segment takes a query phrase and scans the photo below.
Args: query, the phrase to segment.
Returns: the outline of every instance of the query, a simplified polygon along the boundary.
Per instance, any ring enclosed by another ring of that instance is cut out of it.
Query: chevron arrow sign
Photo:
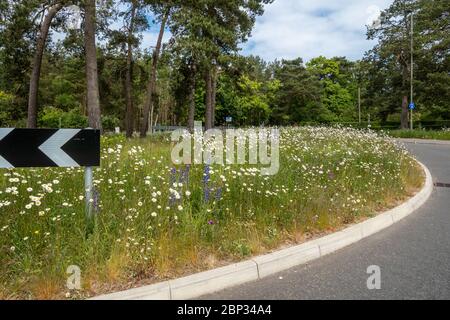
[[[37,167],[88,167],[100,165],[100,131],[89,129],[26,129],[0,128],[0,168]]]

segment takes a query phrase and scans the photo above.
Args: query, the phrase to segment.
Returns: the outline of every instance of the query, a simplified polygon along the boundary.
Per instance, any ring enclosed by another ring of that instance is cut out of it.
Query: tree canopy
[[[382,13],[379,26],[368,26],[367,38],[377,40],[377,44],[359,61],[351,61],[345,57],[317,57],[305,62],[301,57],[290,60],[265,61],[259,57],[242,55],[239,48],[250,36],[256,20],[273,0],[173,0],[169,1],[147,0],[106,0],[97,3],[96,10],[85,11],[91,1],[25,0],[12,1],[2,0],[0,7],[0,126],[24,127],[30,115],[30,103],[36,107],[36,124],[41,127],[78,127],[96,123],[88,120],[97,117],[106,131],[118,126],[126,130],[128,136],[140,128],[145,133],[154,124],[192,126],[195,119],[212,125],[224,125],[226,117],[233,117],[233,125],[280,125],[308,123],[358,122],[358,91],[361,95],[362,120],[371,117],[372,121],[400,123],[405,102],[410,100],[410,73],[413,68],[417,120],[450,120],[449,96],[450,92],[450,23],[448,2],[444,0],[396,0]],[[150,47],[142,47],[143,33],[151,29],[161,35],[160,48],[156,42]],[[74,28],[69,22],[77,18],[70,9],[74,6],[81,8],[80,25]],[[415,62],[411,66],[411,14],[415,20],[413,56]],[[87,41],[90,32],[94,32],[96,41]],[[170,34],[169,41],[162,42],[163,34]],[[94,17],[94,25],[89,25],[88,14]],[[48,21],[48,35],[43,32]],[[35,101],[31,92],[36,88]],[[58,10],[49,15],[56,5]]]

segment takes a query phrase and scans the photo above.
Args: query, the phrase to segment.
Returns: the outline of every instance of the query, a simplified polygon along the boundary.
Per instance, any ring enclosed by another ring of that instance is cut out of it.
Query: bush
[[[0,91],[0,127],[4,127],[13,126],[12,123],[13,123],[12,119],[13,103],[14,96],[2,91]]]
[[[120,125],[120,121],[117,117],[110,115],[105,115],[107,116],[102,116],[102,126],[103,130],[108,131],[114,131],[115,129],[115,127],[119,127]]]
[[[76,109],[79,105],[77,98],[70,94],[66,93],[62,93],[62,94],[57,95],[54,102],[56,106],[65,110],[69,110]]]
[[[39,127],[50,128],[84,128],[88,126],[87,117],[83,115],[79,109],[73,109],[68,112],[65,112],[60,109],[52,107],[46,107],[39,113],[38,123]]]
[[[81,111],[78,107],[67,112],[55,107],[44,107],[40,113],[39,112],[38,123],[39,127],[48,128],[84,128],[88,127],[88,119]],[[102,117],[102,125],[104,130],[109,131],[114,131],[114,129],[120,125],[120,121],[116,116],[107,115]],[[0,122],[2,118],[1,108],[0,111]]]

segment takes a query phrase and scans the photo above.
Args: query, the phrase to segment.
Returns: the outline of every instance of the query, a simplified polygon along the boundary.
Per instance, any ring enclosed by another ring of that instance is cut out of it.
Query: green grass
[[[94,171],[94,176],[99,195],[99,208],[93,233],[87,238],[84,212],[83,169],[37,169],[1,170],[0,179],[0,298],[49,298],[82,297],[129,287],[133,284],[155,282],[219,266],[270,250],[282,245],[299,243],[311,237],[338,229],[344,225],[372,215],[376,211],[393,206],[419,188],[423,179],[420,169],[412,158],[389,139],[371,132],[339,128],[306,127],[283,129],[280,151],[280,170],[277,175],[265,177],[255,173],[254,166],[211,166],[209,185],[210,192],[208,201],[204,191],[205,165],[193,165],[183,179],[180,173],[185,167],[173,167],[170,158],[171,147],[167,136],[157,136],[143,140],[126,141],[122,136],[102,138],[102,166]],[[83,290],[71,293],[65,288],[67,266],[76,265],[81,268]]]
[[[445,140],[450,140],[450,132],[449,128],[444,130],[396,130],[388,131],[389,135],[395,138],[410,138],[422,139]]]

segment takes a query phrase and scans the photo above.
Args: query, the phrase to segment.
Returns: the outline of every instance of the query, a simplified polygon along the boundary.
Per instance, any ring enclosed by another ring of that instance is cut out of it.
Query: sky
[[[350,59],[355,60],[362,58],[365,52],[373,47],[375,42],[366,40],[366,25],[371,24],[379,17],[380,10],[387,9],[394,0],[276,0],[271,4],[266,6],[265,14],[257,19],[252,35],[248,42],[242,46],[244,55],[258,55],[269,61],[282,58],[289,59],[300,57],[307,61],[314,57],[321,55],[328,57],[345,56]]]
[[[377,41],[367,41],[366,36],[366,25],[370,25],[379,18],[380,11],[389,7],[393,0],[277,0],[266,6],[264,15],[258,17],[251,36],[246,43],[240,45],[242,55],[258,55],[268,62],[277,59],[292,59],[300,57],[307,61],[314,57],[322,55],[329,58],[337,56],[344,56],[352,60],[357,60],[362,58],[365,52],[373,47]],[[143,39],[141,45],[141,49],[155,47],[160,25],[152,25],[150,29],[142,34]],[[164,42],[169,41],[171,34],[167,31],[164,36]],[[123,22],[116,20],[112,25],[120,28]]]
[[[241,45],[243,55],[258,55],[268,62],[277,59],[292,59],[300,57],[307,61],[314,57],[322,55],[330,58],[336,56],[345,56],[353,61],[362,58],[365,52],[373,47],[377,41],[367,41],[366,36],[366,25],[372,24],[379,16],[379,12],[389,7],[393,0],[276,0],[271,4],[267,5],[263,16],[258,17],[251,36],[247,42]],[[155,46],[159,26],[153,26],[151,30],[143,34],[142,47]],[[166,32],[164,39],[166,41],[170,38],[170,34]]]

